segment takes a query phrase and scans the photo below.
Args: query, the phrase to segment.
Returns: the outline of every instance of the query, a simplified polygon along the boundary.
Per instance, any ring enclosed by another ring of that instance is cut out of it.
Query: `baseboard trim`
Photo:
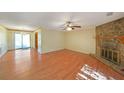
[[[64,49],[57,49],[59,50],[55,50],[47,52],[42,53],[40,54],[45,54],[55,52],[63,50],[66,50]]]
[[[8,51],[9,50],[7,50],[3,52],[0,56],[1,59]]]

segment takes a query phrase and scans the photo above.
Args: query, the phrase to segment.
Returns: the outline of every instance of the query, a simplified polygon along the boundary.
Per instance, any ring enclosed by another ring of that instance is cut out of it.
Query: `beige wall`
[[[90,29],[86,31],[75,31],[65,32],[65,48],[71,50],[80,52],[90,54],[91,53],[95,54],[96,45],[95,34],[95,28],[91,28],[93,29]]]
[[[6,53],[8,49],[7,44],[7,30],[2,26],[0,26],[0,57]]]
[[[53,31],[43,30],[42,33],[42,53],[45,53],[55,51],[62,49],[64,49],[64,32],[60,31]]]

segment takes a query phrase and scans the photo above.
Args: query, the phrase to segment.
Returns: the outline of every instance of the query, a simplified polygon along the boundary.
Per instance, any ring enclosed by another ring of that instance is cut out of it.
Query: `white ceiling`
[[[67,21],[71,21],[76,23],[77,24],[81,25],[82,27],[85,26],[95,26],[103,24],[107,22],[108,22],[118,19],[122,17],[124,17],[124,12],[114,12],[112,16],[106,16],[106,13],[108,12],[71,12],[73,13],[69,12],[0,12],[0,24],[5,26],[11,29],[29,30],[31,30],[31,31],[40,27],[42,27],[46,29],[57,30],[61,30],[61,25],[62,25]]]

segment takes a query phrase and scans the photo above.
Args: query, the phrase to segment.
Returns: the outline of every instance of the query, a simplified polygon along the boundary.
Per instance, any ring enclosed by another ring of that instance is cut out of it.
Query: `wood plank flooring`
[[[81,71],[79,70],[85,65],[87,65],[100,72],[101,72],[107,77],[109,76],[115,79],[124,79],[124,76],[116,72],[106,65],[94,58],[90,56],[85,54],[72,51],[68,50],[62,50],[54,52],[44,54],[40,55],[35,49],[29,49],[27,50],[22,50],[10,51],[3,56],[0,60],[0,79],[3,80],[75,80],[76,78],[77,73]]]

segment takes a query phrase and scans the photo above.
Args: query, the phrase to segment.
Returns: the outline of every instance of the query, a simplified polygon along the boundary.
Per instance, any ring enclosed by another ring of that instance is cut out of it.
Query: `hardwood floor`
[[[10,51],[0,59],[0,79],[3,80],[42,80],[72,80],[77,78],[77,74],[83,66],[88,65],[88,66],[93,68],[96,71],[101,72],[103,73],[105,77],[111,77],[115,79],[124,79],[124,76],[116,72],[101,62],[100,62],[94,58],[88,55],[68,50],[62,50],[41,55],[37,53],[38,52],[34,49],[29,49],[27,50],[22,50]]]

